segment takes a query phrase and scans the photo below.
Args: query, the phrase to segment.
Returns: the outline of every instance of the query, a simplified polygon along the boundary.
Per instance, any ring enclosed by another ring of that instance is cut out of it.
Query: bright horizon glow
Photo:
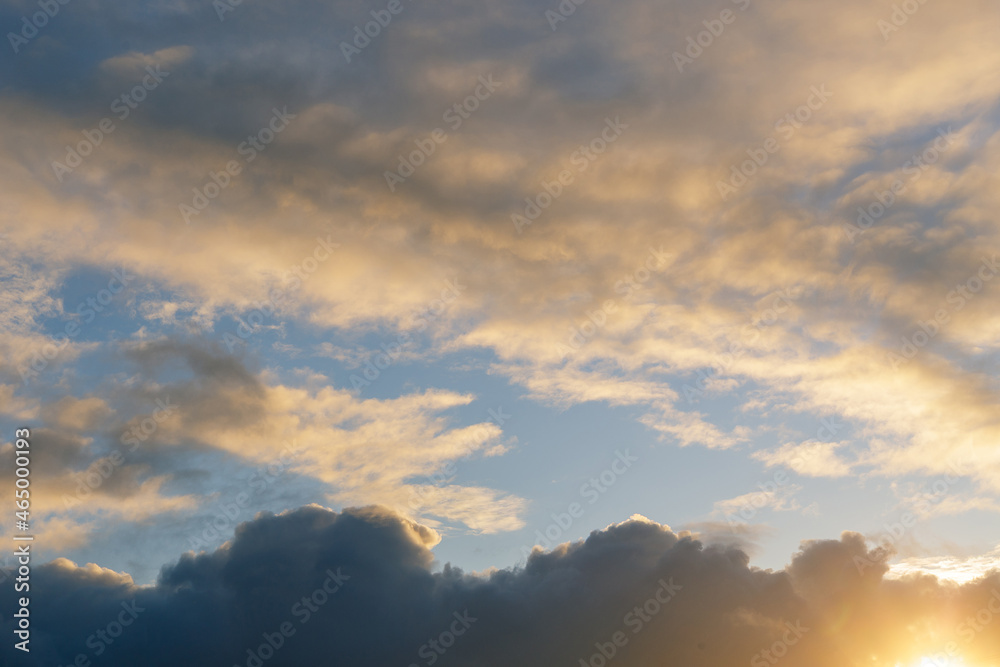
[[[949,556],[943,557],[919,557],[904,559],[891,565],[891,569],[886,575],[890,578],[898,578],[909,575],[921,573],[935,576],[940,579],[962,584],[970,582],[986,575],[1000,565],[1000,546],[991,552],[980,556],[960,557]]]
[[[921,657],[918,661],[912,664],[911,667],[965,667],[965,659],[961,656],[946,656],[943,652],[938,656],[931,655]]]

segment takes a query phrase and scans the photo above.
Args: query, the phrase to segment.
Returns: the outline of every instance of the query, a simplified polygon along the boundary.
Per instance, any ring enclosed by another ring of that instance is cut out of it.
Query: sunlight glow
[[[942,652],[940,654],[924,656],[910,666],[912,667],[965,667],[965,662],[963,658],[959,656],[950,656]]]

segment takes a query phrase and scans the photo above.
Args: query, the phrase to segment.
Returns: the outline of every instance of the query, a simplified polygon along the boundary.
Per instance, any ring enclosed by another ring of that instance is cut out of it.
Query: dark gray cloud
[[[1000,585],[998,573],[961,587],[925,577],[885,581],[887,550],[869,550],[858,533],[806,543],[784,571],[753,568],[746,553],[734,548],[709,547],[655,523],[635,519],[591,534],[587,540],[532,554],[525,566],[473,575],[447,565],[438,570],[428,546],[437,540],[432,531],[379,507],[332,511],[311,505],[282,515],[263,514],[239,526],[232,541],[212,553],[188,554],[163,568],[156,586],[134,587],[128,577],[95,566],[77,567],[63,560],[36,567],[32,575],[32,650],[29,656],[3,643],[4,665],[69,665],[79,653],[96,665],[307,665],[314,664],[429,665],[512,665],[603,664],[599,652],[615,653],[613,664],[742,665],[840,665],[871,661],[908,661],[950,647],[969,663],[1000,648],[1000,622],[989,606]],[[6,610],[15,606],[8,586],[0,596]],[[268,636],[280,649],[260,651]],[[104,640],[119,632],[116,622],[129,623],[112,643]],[[3,634],[11,636],[11,618],[3,617]],[[267,657],[260,664],[247,651]]]

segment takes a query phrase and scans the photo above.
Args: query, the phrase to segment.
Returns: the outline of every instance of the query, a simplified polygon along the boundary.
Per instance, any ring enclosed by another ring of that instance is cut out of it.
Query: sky
[[[851,662],[910,667],[991,667],[1000,655],[1000,588],[1000,222],[1000,48],[1000,6],[988,0],[811,3],[786,0],[514,0],[496,5],[461,1],[0,0],[0,189],[0,474],[4,511],[0,540],[14,545],[18,429],[28,429],[34,618],[30,653],[14,647],[16,555],[0,555],[0,655],[15,665],[109,664],[304,665],[334,651],[350,664],[698,665]],[[316,590],[330,599],[303,621],[289,602]],[[133,627],[114,643],[87,639],[123,614]],[[284,640],[271,657],[250,655],[275,627]],[[628,617],[625,611],[652,598],[664,612]],[[423,645],[448,630],[455,648]]]

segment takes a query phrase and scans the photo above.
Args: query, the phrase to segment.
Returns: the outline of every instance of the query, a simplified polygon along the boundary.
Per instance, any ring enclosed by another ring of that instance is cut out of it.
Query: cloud
[[[492,421],[459,426],[446,413],[474,402],[473,395],[430,389],[385,399],[364,398],[312,372],[302,387],[283,383],[267,371],[256,371],[209,340],[160,338],[122,343],[114,358],[123,365],[122,385],[104,389],[102,397],[65,395],[44,405],[41,417],[46,426],[32,427],[32,440],[38,452],[32,459],[32,512],[43,531],[36,546],[50,556],[106,538],[114,526],[105,522],[182,526],[181,544],[204,543],[205,525],[210,525],[217,508],[231,505],[241,492],[250,496],[238,509],[251,515],[275,499],[255,489],[279,478],[314,498],[344,505],[382,503],[443,529],[457,529],[486,534],[522,529],[528,501],[510,492],[456,479],[456,461],[499,456],[507,451],[501,428]],[[13,456],[0,460],[0,471],[13,475]],[[0,453],[13,451],[13,443],[0,444]],[[169,531],[155,539],[178,539]],[[217,530],[210,530],[216,543],[222,542]]]
[[[729,516],[743,512],[749,512],[751,517],[760,509],[770,509],[776,511],[787,511],[796,510],[801,507],[794,497],[801,490],[801,486],[797,485],[779,486],[772,483],[773,488],[764,488],[732,498],[714,502],[713,511],[716,515]]]
[[[437,571],[429,548],[438,538],[434,532],[378,506],[334,512],[312,505],[277,516],[264,514],[238,527],[233,540],[212,553],[187,554],[163,568],[155,586],[137,587],[129,577],[91,564],[81,568],[63,559],[35,567],[32,577],[32,652],[16,658],[23,665],[67,664],[80,653],[121,664],[186,665],[254,664],[254,652],[279,666],[309,663],[334,655],[351,664],[426,664],[439,658],[454,665],[569,664],[614,651],[616,665],[640,665],[669,656],[684,663],[737,664],[763,658],[762,652],[782,643],[783,665],[832,665],[862,660],[874,664],[908,664],[954,640],[968,663],[997,649],[997,635],[984,619],[985,631],[974,633],[966,620],[988,605],[1000,582],[996,571],[961,587],[924,576],[887,580],[886,552],[868,550],[861,535],[845,532],[840,539],[807,541],[783,571],[759,570],[740,549],[706,546],[647,519],[634,518],[548,552],[534,551],[524,567],[471,576],[449,565]],[[7,607],[15,605],[7,586],[0,595]],[[6,641],[0,653],[13,660],[15,649]],[[287,622],[285,639],[273,635]],[[4,633],[11,634],[12,621],[3,620]],[[267,636],[279,649],[268,650]],[[112,627],[121,618],[129,627]]]
[[[384,400],[364,399],[349,390],[325,384],[302,388],[278,383],[266,374],[254,375],[236,358],[196,343],[178,344],[165,339],[133,345],[127,353],[141,365],[150,380],[179,361],[190,369],[189,382],[165,384],[150,382],[150,394],[169,395],[178,407],[175,419],[160,426],[160,441],[177,443],[191,442],[259,464],[269,464],[289,444],[296,453],[291,470],[329,484],[329,499],[345,504],[376,502],[457,522],[487,533],[521,528],[524,499],[491,489],[454,484],[430,487],[419,481],[441,477],[447,463],[466,457],[495,455],[501,429],[489,422],[454,428],[438,413],[473,402],[474,396],[433,389]],[[421,502],[412,503],[416,492]]]
[[[156,69],[158,67],[169,68],[189,60],[195,52],[190,46],[176,46],[158,50],[150,54],[131,52],[115,56],[100,63],[99,67],[121,77],[136,76],[142,77],[146,72],[147,67]]]
[[[1000,323],[1000,282],[977,277],[996,262],[1000,133],[997,128],[1000,53],[981,2],[928,3],[888,40],[877,29],[889,8],[847,0],[831,14],[788,0],[753,4],[682,73],[673,58],[715,13],[690,0],[583,5],[554,32],[536,2],[413,4],[353,63],[345,63],[339,44],[372,17],[359,2],[242,3],[221,22],[210,3],[122,2],[103,8],[77,1],[2,70],[0,172],[7,198],[0,214],[0,413],[40,421],[39,509],[79,483],[74,476],[107,462],[125,430],[141,427],[152,401],[170,392],[181,406],[87,503],[110,522],[182,515],[190,497],[209,498],[247,466],[267,465],[293,439],[303,447],[291,473],[319,484],[313,499],[342,504],[382,503],[404,511],[417,489],[426,500],[419,519],[444,532],[450,521],[483,533],[520,526],[527,499],[476,483],[425,484],[459,456],[500,451],[498,429],[457,427],[451,418],[475,400],[468,390],[418,389],[367,399],[346,388],[350,383],[288,368],[252,368],[258,341],[295,329],[321,362],[364,363],[382,335],[414,337],[400,362],[476,355],[527,398],[561,408],[584,404],[622,408],[664,442],[725,452],[754,445],[756,460],[807,476],[923,477],[951,473],[949,459],[970,454],[974,494],[939,504],[940,514],[992,509],[1000,492],[1000,394],[995,365]],[[155,288],[118,314],[131,347],[124,355],[95,328],[56,351],[52,319],[72,316],[73,271],[117,269],[124,264]],[[394,193],[384,177],[490,71],[503,85]],[[89,140],[113,101],[157,63],[173,71],[68,174],[53,167]],[[759,443],[782,412],[802,418],[834,416],[850,424],[853,438],[830,443],[791,433],[765,446]],[[277,107],[296,118],[250,162],[238,147],[265,126]],[[241,169],[188,225],[179,210],[235,160]],[[232,335],[270,302],[272,313],[228,354],[184,337]],[[774,135],[781,147],[724,201],[718,190]],[[858,209],[880,202],[897,179],[905,185],[885,214],[857,236]],[[629,126],[596,159],[579,161],[613,117]],[[98,395],[67,388],[94,366],[114,379]],[[521,235],[510,221],[529,199],[543,211]],[[295,276],[323,243],[340,244],[306,279]],[[540,202],[564,168],[575,178],[547,207]],[[22,383],[28,363],[46,366],[52,382]],[[76,544],[62,515],[51,516],[52,538]],[[805,108],[816,86],[831,92],[821,108]],[[732,423],[734,413],[770,419],[759,427]],[[449,304],[441,294],[455,280],[467,287]],[[951,129],[952,144],[937,152],[938,132]],[[12,26],[21,16],[11,3],[0,11]],[[809,121],[788,122],[804,107]]]
[[[289,283],[288,274],[327,235],[342,246],[276,310],[280,321],[320,327],[336,339],[324,353],[339,360],[352,354],[355,331],[411,329],[456,275],[470,288],[426,327],[423,356],[485,348],[498,358],[494,368],[535,396],[562,405],[591,401],[638,407],[637,418],[665,440],[724,449],[746,442],[748,434],[717,424],[683,388],[702,373],[705,396],[735,395],[749,383],[795,397],[802,410],[836,415],[896,445],[862,458],[870,468],[933,474],[957,436],[988,452],[1000,436],[996,388],[965,357],[991,351],[1000,327],[995,290],[982,290],[903,369],[887,374],[888,354],[947,303],[947,294],[1000,245],[991,216],[998,202],[988,180],[1000,158],[994,115],[997,57],[975,2],[925,8],[887,43],[876,28],[878,11],[860,0],[841,4],[836,17],[822,18],[787,3],[749,9],[686,72],[677,72],[671,55],[705,19],[704,7],[687,1],[653,9],[638,1],[579,12],[555,34],[535,9],[524,3],[452,16],[435,7],[407,13],[349,67],[326,26],[339,26],[344,37],[367,15],[352,4],[302,2],[298,12],[242,6],[215,29],[213,11],[168,3],[149,11],[127,2],[86,31],[53,27],[53,39],[83,55],[79,67],[103,85],[57,94],[26,78],[16,80],[0,102],[14,129],[0,133],[0,173],[13,195],[8,241],[53,266],[111,266],[128,258],[139,272],[182,298],[143,305],[144,325],[173,326],[180,308],[202,329],[227,317],[241,318]],[[108,111],[107,72],[154,62],[178,63],[168,80],[61,185],[50,166]],[[383,174],[489,71],[504,85],[397,192],[388,193]],[[266,123],[276,105],[298,117],[188,226],[177,210],[237,153],[239,142]],[[509,219],[595,137],[610,116],[630,127],[520,236]],[[715,186],[820,86],[832,94],[734,197],[722,202]],[[913,179],[890,213],[852,243],[843,232],[864,205],[905,172],[907,160],[931,148],[939,128],[952,126],[956,143]],[[635,281],[651,246],[674,256],[646,282]],[[771,294],[796,287],[806,295],[772,319]],[[590,318],[604,321],[568,359],[559,353]],[[5,342],[14,361],[31,355],[31,326]],[[991,458],[974,474],[993,492],[1000,487],[1000,469]],[[17,278],[23,298],[51,299],[52,281],[30,287]],[[173,30],[161,40],[145,34],[154,19],[168,21]],[[32,47],[40,67],[61,56]],[[757,81],[753,96],[732,82]],[[444,39],[453,46],[446,58],[434,46]],[[615,313],[599,312],[606,301],[615,300]]]
[[[976,580],[984,576],[1000,567],[1000,548],[995,548],[990,553],[973,556],[937,556],[904,558],[893,564],[887,576],[898,578],[915,575],[928,574],[935,576],[943,580],[948,580],[963,584]]]
[[[747,554],[752,556],[759,552],[761,542],[766,538],[774,535],[776,529],[763,523],[747,523],[731,521],[703,521],[685,524],[681,532],[682,536],[686,534],[708,546],[720,545],[727,547],[735,547]]]
[[[47,404],[42,412],[42,418],[56,426],[70,430],[79,431],[93,430],[101,421],[112,414],[112,410],[103,399],[95,396],[78,399],[71,396],[66,396],[57,401]]]
[[[847,446],[846,442],[832,442],[807,441],[800,443],[786,443],[776,450],[755,452],[751,457],[763,462],[769,467],[784,466],[803,476],[814,477],[840,477],[850,474],[851,466],[837,455],[837,450]]]

